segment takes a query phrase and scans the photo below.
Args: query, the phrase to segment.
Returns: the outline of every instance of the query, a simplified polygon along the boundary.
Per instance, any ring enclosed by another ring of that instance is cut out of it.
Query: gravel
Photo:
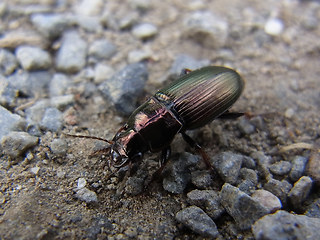
[[[201,208],[195,206],[191,206],[183,209],[176,214],[176,219],[195,232],[199,234],[204,237],[216,238],[219,234],[216,224],[213,221]]]
[[[84,67],[86,63],[87,51],[87,44],[76,31],[70,31],[65,33],[64,32],[61,42],[61,46],[58,51],[57,54],[55,63],[58,70],[67,73],[75,73],[79,71]]]
[[[148,77],[148,73],[147,66],[142,63],[135,63],[127,66],[115,74],[109,79],[100,84],[99,89],[106,98],[113,103],[117,111],[125,115],[130,115],[136,107],[137,98],[142,94],[144,85]]]
[[[31,71],[34,70],[39,70],[48,69],[51,67],[52,63],[51,57],[50,57],[49,53],[39,48],[31,46],[19,46],[16,50],[16,56],[23,69]]]
[[[221,203],[227,212],[235,221],[238,227],[243,230],[247,230],[250,229],[252,224],[257,220],[267,214],[268,214],[268,210],[262,204],[262,203],[244,193],[237,188],[227,183],[225,183],[222,188],[220,195],[221,199]]]
[[[265,240],[295,239],[299,240],[308,239],[318,239],[320,232],[319,227],[320,219],[307,217],[302,215],[291,214],[285,211],[278,211],[272,215],[268,215],[262,218],[255,223],[252,228],[253,234],[254,232],[255,239],[260,240],[264,239]]]
[[[319,60],[319,1],[234,1],[226,7],[225,1],[212,1],[208,4],[202,0],[182,2],[175,0],[170,4],[148,0],[129,0],[123,5],[117,1],[89,0],[67,1],[30,0],[26,1],[5,1],[0,3],[0,162],[0,239],[197,239],[201,238],[240,239],[318,239],[320,165],[319,160]],[[145,153],[141,161],[134,161],[117,172],[113,165],[109,170],[110,157],[107,151],[94,151],[109,148],[107,143],[100,144],[97,140],[66,138],[64,133],[96,136],[112,140],[118,129],[126,123],[128,115],[156,91],[186,72],[182,69],[194,70],[209,65],[229,66],[239,72],[246,82],[245,91],[229,112],[246,112],[253,113],[233,120],[218,119],[203,127],[187,132],[206,152],[216,171],[210,171],[195,151],[177,135],[171,145],[172,154],[161,174],[151,181],[152,175],[158,168],[158,153]]]

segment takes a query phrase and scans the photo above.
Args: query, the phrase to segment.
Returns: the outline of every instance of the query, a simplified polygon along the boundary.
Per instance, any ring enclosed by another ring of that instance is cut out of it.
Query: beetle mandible
[[[126,124],[118,130],[112,140],[108,140],[91,136],[76,135],[66,134],[73,137],[92,138],[108,142],[111,145],[105,149],[110,157],[110,165],[119,168],[128,164],[132,164],[141,160],[145,152],[161,152],[160,167],[159,171],[161,172],[170,155],[170,144],[177,133],[181,133],[184,140],[201,155],[208,167],[212,168],[209,158],[199,145],[186,134],[186,131],[202,127],[217,118],[235,118],[244,114],[242,113],[232,113],[227,110],[232,106],[242,93],[244,86],[244,82],[240,75],[232,69],[220,66],[208,66],[192,71],[186,70],[185,74],[181,76],[169,85],[159,90],[151,97],[131,114]]]

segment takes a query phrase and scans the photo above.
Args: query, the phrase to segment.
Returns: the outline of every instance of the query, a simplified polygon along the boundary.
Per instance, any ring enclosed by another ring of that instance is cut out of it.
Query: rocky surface
[[[232,239],[317,239],[319,235],[320,168],[319,119],[319,75],[320,1],[278,1],[272,0],[262,1],[230,0],[227,5],[225,1],[194,0],[184,1],[126,0],[122,2],[97,0],[27,0],[0,0],[0,239],[194,239],[207,238]],[[91,139],[70,138],[63,133],[87,135],[111,139],[134,109],[157,90],[179,76],[186,69],[192,70],[209,65],[223,65],[236,69],[246,81],[245,91],[230,111],[249,112],[246,117],[232,120],[216,120],[204,127],[187,133],[206,150],[215,171],[208,169],[200,157],[178,135],[172,143],[172,157],[159,175],[159,154],[146,153],[142,161],[119,169],[109,168],[109,157],[105,150],[109,144]]]

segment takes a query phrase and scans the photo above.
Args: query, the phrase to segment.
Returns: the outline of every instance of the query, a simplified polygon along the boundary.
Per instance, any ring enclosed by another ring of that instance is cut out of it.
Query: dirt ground
[[[318,1],[278,1],[274,0],[260,1],[241,0],[191,1],[173,0],[175,1],[151,1],[147,11],[139,16],[139,21],[154,23],[158,28],[158,33],[152,40],[144,41],[135,38],[128,32],[107,29],[101,34],[117,46],[117,54],[109,63],[116,71],[127,65],[126,57],[129,51],[147,46],[151,49],[153,60],[148,62],[149,76],[145,89],[145,97],[150,96],[155,90],[163,85],[163,81],[177,55],[183,53],[198,59],[208,59],[214,65],[227,65],[238,70],[247,83],[243,94],[233,107],[233,111],[247,111],[257,114],[262,114],[266,128],[249,135],[242,135],[238,128],[239,120],[229,121],[218,120],[200,129],[194,130],[191,134],[206,150],[210,156],[226,150],[247,155],[255,151],[261,151],[275,162],[282,160],[290,161],[293,157],[299,155],[310,156],[310,150],[298,149],[279,153],[281,147],[300,142],[313,144],[319,138],[320,86],[320,26],[320,7]],[[54,133],[48,132],[41,136],[39,145],[27,152],[27,157],[14,163],[3,153],[0,159],[0,239],[125,239],[129,238],[146,239],[203,239],[199,235],[184,227],[175,220],[175,213],[187,205],[186,194],[192,187],[182,194],[170,194],[163,189],[161,182],[154,182],[148,193],[131,196],[125,193],[117,196],[116,189],[120,186],[116,178],[106,181],[106,177],[109,173],[105,158],[101,156],[90,157],[91,152],[100,144],[93,140],[66,138],[59,132]],[[77,125],[71,126],[66,124],[63,131],[79,132],[110,139],[127,119],[118,114],[110,103],[102,99],[98,91],[88,97],[83,97],[81,90],[76,90],[79,94],[74,108]],[[192,12],[194,7],[211,11],[227,21],[229,27],[227,40],[222,48],[206,47],[184,34],[184,19]],[[217,224],[221,239],[253,239],[252,232],[233,231],[232,218],[225,216]],[[75,194],[78,178],[86,178],[87,186],[97,194],[98,202],[89,204],[76,198]],[[284,29],[279,35],[271,36],[264,32],[265,23],[271,17],[276,17],[282,20]],[[130,3],[120,4],[116,1],[107,1],[108,9],[119,18],[132,9]],[[56,156],[50,152],[50,145],[54,139],[64,139],[68,145],[66,155]],[[178,136],[173,143],[173,154],[191,150]],[[16,24],[30,26],[27,15],[17,17]],[[310,196],[309,201],[319,197],[320,191],[316,188]],[[144,159],[154,159],[156,164],[158,154],[147,154]],[[87,33],[86,40],[97,38],[95,33]],[[28,4],[28,1],[13,1],[10,5]],[[40,171],[35,175],[29,170],[38,166]],[[70,7],[78,3],[75,1],[69,1]],[[222,144],[222,138],[227,140],[228,144]],[[14,16],[5,19],[12,22]]]

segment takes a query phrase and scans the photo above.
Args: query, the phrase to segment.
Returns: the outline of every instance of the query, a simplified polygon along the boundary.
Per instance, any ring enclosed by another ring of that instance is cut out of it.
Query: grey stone
[[[56,108],[62,111],[64,111],[65,110],[67,106],[71,105],[75,102],[74,95],[70,94],[68,95],[52,97],[50,100],[51,106]]]
[[[278,198],[270,192],[262,189],[258,190],[256,190],[252,195],[251,197],[256,200],[263,206],[268,210],[268,213],[272,213],[282,208],[282,205],[280,199]]]
[[[191,179],[191,175],[189,170],[188,167],[194,165],[198,162],[198,160],[197,156],[187,153],[182,153],[184,154],[180,154],[179,158],[169,162],[166,166],[162,175],[164,176],[163,183],[163,188],[167,191],[172,193],[179,194],[183,192],[190,181]]]
[[[309,159],[306,167],[306,171],[307,175],[311,177],[313,181],[317,183],[319,186],[320,182],[320,163],[319,165],[320,159],[320,155],[319,151],[313,151]]]
[[[244,192],[250,195],[251,192],[255,190],[256,185],[257,187],[258,181],[258,177],[256,171],[252,170],[253,169],[241,168],[240,171],[240,178],[244,180],[238,185],[238,187],[239,189]]]
[[[87,16],[79,15],[75,17],[75,19],[78,25],[82,28],[88,32],[92,32],[101,33],[103,29],[102,25],[101,24],[100,18],[95,16]]]
[[[194,185],[198,188],[200,189],[204,189],[212,185],[213,184],[213,180],[212,176],[211,171],[203,171],[197,170],[199,171],[192,171],[191,174],[191,180]]]
[[[49,69],[51,66],[52,62],[51,57],[48,52],[45,51],[40,48],[32,46],[19,46],[16,50],[16,55],[23,69],[30,71],[31,70],[40,70]]]
[[[200,208],[195,206],[192,206],[185,208],[178,212],[177,211],[176,218],[177,220],[189,228],[193,231],[199,234],[204,237],[216,238],[219,234],[217,227],[213,220]]]
[[[9,75],[14,72],[15,69],[17,68],[18,64],[17,60],[14,54],[9,51],[5,49],[1,49],[0,47],[0,74],[7,75]]]
[[[133,35],[137,38],[141,39],[145,39],[150,38],[156,35],[158,31],[157,27],[154,25],[150,23],[142,23],[133,27],[132,32]]]
[[[241,118],[238,123],[238,126],[241,133],[245,135],[249,135],[255,132],[255,126],[246,118]]]
[[[299,215],[291,214],[285,211],[280,210],[275,213],[270,215],[265,216],[257,221],[252,227],[252,231],[256,240],[282,240],[286,239],[295,240],[314,240],[319,239],[320,233],[320,219],[316,218],[311,218],[303,215]]]
[[[61,129],[62,127],[62,114],[58,109],[54,108],[49,108],[45,110],[43,117],[40,123],[41,128],[47,130],[55,132]]]
[[[290,191],[288,195],[288,197],[293,207],[294,206],[296,208],[300,207],[302,203],[306,200],[311,190],[313,181],[312,180],[310,177],[304,176],[303,176],[296,182]]]
[[[48,87],[50,83],[52,76],[48,71],[37,71],[33,72],[23,72],[21,73],[17,72],[13,74],[8,77],[8,80],[10,87],[26,96],[32,97],[44,95],[48,92]]]
[[[292,187],[292,185],[286,181],[280,181],[275,179],[271,179],[264,185],[264,189],[269,191],[279,198],[281,201],[283,206],[286,206],[287,202],[287,196]]]
[[[201,208],[214,220],[219,218],[225,211],[220,202],[220,198],[219,194],[220,193],[213,190],[193,190],[187,194],[187,199],[189,204],[191,205],[195,205]]]
[[[320,218],[320,198],[319,198],[315,200],[307,207],[307,209],[305,213],[305,215],[309,217]]]
[[[176,58],[172,65],[171,70],[170,68],[169,75],[170,73],[171,77],[175,77],[179,76],[184,69],[196,70],[197,69],[206,66],[210,64],[210,61],[208,60],[198,60],[188,55],[183,54],[179,54]]]
[[[29,122],[32,122],[39,123],[42,119],[46,109],[50,106],[50,100],[46,99],[43,99],[38,101],[30,107],[25,110],[26,117]]]
[[[272,173],[276,175],[282,176],[288,174],[290,171],[292,167],[291,163],[287,161],[279,161],[281,162],[277,162],[271,165],[269,168],[271,172]]]
[[[80,0],[78,4],[74,5],[76,6],[75,10],[77,14],[85,16],[96,16],[100,14],[103,8],[104,1],[102,0]]]
[[[184,35],[189,38],[202,45],[206,47],[212,48],[216,48],[223,47],[226,43],[228,35],[228,22],[222,18],[216,15],[209,11],[205,10],[203,11],[197,11],[190,14],[185,18],[184,22],[185,26]]]
[[[0,105],[0,140],[5,136],[11,131],[14,130],[18,130],[16,129],[19,128],[20,123],[24,120],[18,115],[12,113],[5,108]]]
[[[77,32],[73,31],[70,31],[63,34],[62,43],[60,48],[58,51],[56,58],[56,66],[58,70],[69,73],[75,73],[82,69],[85,65],[86,64],[87,48],[87,44],[80,36]]]
[[[142,176],[142,178],[138,176],[139,177],[135,176],[133,177],[129,177],[127,181],[126,182],[125,192],[130,195],[137,195],[141,193],[142,193],[145,188],[144,182],[144,178]]]
[[[12,86],[7,78],[0,74],[0,105],[1,105],[8,108],[12,108],[16,107],[16,102],[17,92],[13,86]]]
[[[68,89],[72,84],[72,82],[70,78],[65,75],[60,73],[55,73],[57,74],[54,74],[51,81],[50,82],[49,89],[50,95],[51,97],[65,95]]]
[[[242,162],[243,156],[241,155],[230,152],[223,152],[210,159],[218,173],[224,181],[233,184],[237,182]]]
[[[291,181],[295,182],[303,175],[306,165],[308,158],[301,156],[297,156],[293,159],[292,163],[292,167],[289,176]]]
[[[64,14],[46,13],[40,13],[36,14],[31,15],[31,21],[36,28],[45,36],[50,39],[54,39],[60,36],[64,31],[65,30],[74,23],[74,21],[72,17]]]
[[[13,158],[13,159],[23,155],[25,151],[32,147],[33,147],[38,144],[38,138],[34,136],[29,135],[28,133],[24,132],[10,131],[6,136],[2,137],[1,141],[1,145],[3,149],[4,152],[8,155]]]
[[[258,169],[259,175],[260,177],[265,179],[268,180],[272,178],[272,177],[269,171],[269,167],[271,159],[271,158],[267,156],[262,152],[257,152],[259,151],[251,153],[251,156],[255,161],[257,165],[256,166],[257,171]]]
[[[98,60],[109,59],[114,55],[116,54],[117,50],[116,46],[112,43],[107,40],[102,39],[94,41],[90,46],[88,52],[89,56],[96,58]]]
[[[65,140],[61,139],[55,139],[51,142],[50,147],[50,149],[53,154],[60,157],[63,156],[65,156],[67,152],[68,146],[67,142]]]
[[[145,83],[148,79],[148,75],[147,66],[142,63],[135,63],[127,66],[123,69],[115,74],[109,79],[104,82],[99,86],[99,90],[102,92],[103,96],[110,100],[114,105],[117,110],[124,115],[128,115],[132,113],[132,111],[136,109],[136,102],[138,97],[142,94]]]
[[[111,76],[115,73],[114,72],[113,68],[108,65],[102,63],[98,63],[95,65],[94,74],[94,82],[97,84],[99,84],[106,80]]]
[[[152,54],[151,50],[147,49],[148,50],[133,50],[129,52],[128,57],[128,62],[131,63],[140,62],[144,60],[146,60],[152,58]]]
[[[237,188],[227,183],[225,183],[222,188],[220,195],[221,199],[221,203],[228,213],[234,219],[238,226],[242,230],[248,230],[254,222],[263,216],[268,214],[268,210],[262,205],[257,201]]]
[[[251,157],[245,156],[244,157],[242,163],[242,168],[255,169],[256,167],[256,163]]]
[[[92,191],[87,188],[83,187],[85,188],[78,189],[76,192],[76,196],[78,199],[87,203],[91,203],[98,202],[97,194],[96,193]]]
[[[251,181],[246,179],[242,181],[240,182],[242,183],[238,184],[239,191],[240,190],[249,195],[251,195],[256,189],[256,184],[255,184]]]

